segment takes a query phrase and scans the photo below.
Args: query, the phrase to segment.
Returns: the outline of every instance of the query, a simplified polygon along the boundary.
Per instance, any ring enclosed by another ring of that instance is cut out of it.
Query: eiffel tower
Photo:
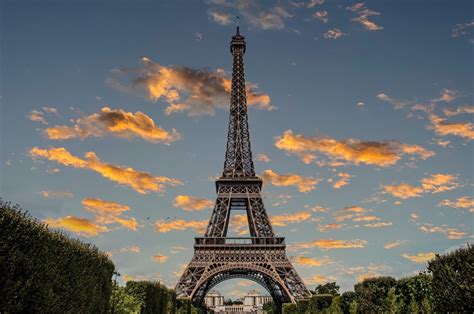
[[[260,284],[269,292],[279,309],[283,303],[294,303],[298,300],[311,297],[310,293],[286,256],[285,250],[286,246],[283,237],[276,237],[265,209],[261,195],[262,181],[255,173],[252,155],[247,112],[243,59],[246,48],[245,36],[240,35],[238,26],[230,44],[230,50],[233,56],[233,64],[229,122],[227,142],[223,174],[215,181],[217,196],[215,206],[204,237],[195,237],[194,256],[177,283],[175,290],[179,297],[188,297],[196,306],[202,306],[205,295],[216,285],[226,280],[236,278],[248,279]],[[245,210],[249,227],[250,237],[227,237],[228,228],[231,210]]]

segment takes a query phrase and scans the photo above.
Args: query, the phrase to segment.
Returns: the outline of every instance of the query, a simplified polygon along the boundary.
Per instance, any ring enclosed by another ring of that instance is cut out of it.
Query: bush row
[[[311,299],[301,301],[296,304],[284,304],[282,313],[428,313],[445,313],[449,312],[474,313],[474,247],[468,244],[467,246],[442,256],[438,255],[428,263],[427,272],[423,272],[418,275],[397,280],[391,277],[382,277],[368,278],[354,286],[354,291],[348,291],[339,296],[339,288],[335,282],[318,286]]]
[[[112,286],[112,277],[115,267],[108,257],[94,246],[71,238],[60,232],[49,230],[46,225],[34,219],[28,214],[20,210],[18,206],[14,206],[0,199],[0,312],[16,313],[20,312],[53,313],[107,313]]]

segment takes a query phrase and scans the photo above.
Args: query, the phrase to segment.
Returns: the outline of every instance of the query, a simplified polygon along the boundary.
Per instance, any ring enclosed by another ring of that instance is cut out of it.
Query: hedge
[[[108,309],[112,286],[112,276],[115,269],[114,265],[106,255],[98,250],[95,246],[70,238],[61,232],[49,230],[46,225],[33,218],[26,212],[22,212],[18,206],[14,206],[0,199],[0,312],[71,313],[106,313]]]
[[[442,256],[438,255],[428,263],[428,269],[432,274],[432,291],[434,302],[435,310],[439,312],[474,312],[474,246],[468,244],[466,248],[462,248]]]

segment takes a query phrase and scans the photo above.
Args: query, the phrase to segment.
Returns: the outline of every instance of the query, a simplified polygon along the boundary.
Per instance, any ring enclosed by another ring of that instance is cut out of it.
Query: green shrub
[[[119,287],[115,281],[114,283],[110,303],[111,313],[118,314],[136,314],[140,313],[143,301],[133,295],[127,293],[124,287]]]
[[[421,274],[412,277],[406,278],[402,278],[398,280],[395,286],[395,292],[398,301],[399,299],[403,304],[402,312],[411,312],[410,307],[415,310],[415,307],[422,308],[424,302],[425,306],[432,301],[432,277],[426,274],[420,273]]]
[[[350,313],[350,306],[351,302],[355,300],[356,296],[356,293],[352,291],[346,291],[348,292],[344,292],[341,296],[341,302],[340,306],[343,313],[346,314]]]
[[[442,312],[474,312],[474,246],[468,244],[466,248],[461,248],[448,254],[442,256],[436,255],[436,257],[428,263],[428,269],[432,274],[432,289],[435,311]]]
[[[297,314],[299,313],[296,304],[288,303],[284,303],[282,307],[282,314]]]
[[[342,314],[343,312],[341,306],[342,301],[341,300],[341,296],[334,296],[332,300],[332,302],[328,310],[329,313],[334,314]]]
[[[334,296],[331,294],[316,294],[318,295],[313,295],[310,300],[311,306],[311,312],[314,313],[314,312],[323,310],[328,309],[331,305]]]
[[[376,277],[374,278],[369,278],[355,285],[354,288],[356,295],[356,299],[358,306],[358,311],[365,313],[374,313],[387,312],[389,308],[387,300],[388,293],[391,288],[395,286],[396,282],[395,278],[389,277]]]
[[[50,313],[68,312],[79,313],[105,313],[108,309],[112,286],[112,277],[115,267],[108,257],[94,246],[69,237],[60,232],[49,230],[46,225],[32,218],[29,214],[22,212],[18,206],[14,206],[0,199],[0,312],[21,312]]]
[[[301,300],[297,301],[297,309],[298,313],[309,313],[310,309],[310,301],[308,300]]]

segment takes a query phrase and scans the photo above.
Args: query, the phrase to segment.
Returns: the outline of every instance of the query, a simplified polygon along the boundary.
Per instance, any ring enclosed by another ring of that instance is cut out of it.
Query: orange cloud
[[[93,212],[96,216],[96,222],[102,224],[108,224],[117,223],[128,229],[133,230],[137,230],[138,224],[135,218],[131,218],[127,219],[120,216],[122,213],[131,209],[127,206],[111,201],[105,201],[101,199],[97,198],[87,198],[82,200],[82,204],[87,211]]]
[[[352,18],[351,21],[357,22],[364,26],[364,28],[370,31],[374,31],[381,30],[384,28],[382,26],[378,25],[374,22],[369,20],[369,17],[374,16],[380,15],[380,13],[375,11],[373,11],[367,8],[364,3],[357,3],[345,9],[351,11],[356,14],[356,17]]]
[[[305,281],[308,285],[321,284],[323,284],[331,281],[335,281],[336,279],[336,278],[330,275],[329,276],[325,275],[313,275],[313,276],[306,280]]]
[[[427,223],[419,225],[419,228],[421,231],[429,233],[441,233],[447,236],[448,239],[461,239],[467,236],[468,235],[464,232],[454,228],[450,228],[445,225],[441,226],[435,226],[431,224]]]
[[[369,273],[364,273],[357,276],[357,282],[361,282],[365,280],[365,279],[377,277],[381,276],[381,274],[377,272],[367,272]]]
[[[120,90],[128,92],[144,92],[150,100],[155,101],[162,99],[169,104],[164,113],[169,114],[181,112],[187,112],[188,116],[213,115],[216,108],[227,109],[231,88],[231,79],[221,68],[215,71],[199,70],[181,66],[173,66],[167,67],[154,62],[147,58],[142,58],[143,68],[114,70],[112,77],[107,80],[110,85]],[[270,97],[266,94],[257,91],[258,85],[251,83],[246,83],[247,104],[262,110],[272,110],[276,108],[271,105]],[[122,78],[131,79],[131,82],[121,83]]]
[[[411,102],[399,100],[391,98],[391,97],[384,93],[380,93],[376,96],[379,100],[387,102],[393,105],[395,109],[401,109],[410,103]]]
[[[130,167],[119,166],[102,162],[94,152],[87,152],[84,159],[75,156],[70,153],[64,148],[41,149],[37,147],[33,147],[29,152],[34,159],[39,158],[44,158],[58,163],[65,166],[69,166],[82,169],[88,169],[96,172],[108,179],[119,184],[129,186],[139,193],[144,194],[151,192],[163,192],[165,185],[175,186],[181,184],[179,180],[162,176],[153,176],[147,172],[138,171]]]
[[[447,206],[452,208],[456,208],[469,209],[469,212],[474,212],[474,200],[469,196],[464,196],[455,200],[451,200],[445,199],[437,205],[442,206]]]
[[[360,216],[353,219],[353,221],[357,222],[362,221],[376,221],[380,220],[380,218],[376,216],[368,215],[366,216]]]
[[[168,256],[163,255],[159,254],[152,256],[152,260],[159,263],[165,263],[167,261],[168,257]]]
[[[419,197],[424,193],[438,193],[452,190],[458,188],[462,186],[458,181],[457,175],[449,174],[434,174],[420,180],[420,186],[415,186],[405,183],[400,184],[396,185],[389,185],[383,186],[384,192],[388,193],[395,197],[405,199]]]
[[[421,183],[422,187],[425,192],[438,193],[452,190],[460,187],[461,185],[457,180],[457,175],[447,174],[434,174],[429,177],[421,179]]]
[[[315,179],[311,177],[306,177],[291,173],[287,174],[283,174],[281,175],[277,173],[272,170],[265,170],[262,175],[263,179],[268,182],[276,186],[296,186],[299,192],[308,192],[314,190],[316,185],[322,180],[319,179]]]
[[[291,154],[295,154],[300,157],[302,161],[309,164],[318,157],[313,153],[320,153],[326,155],[333,161],[341,161],[350,162],[356,165],[362,164],[374,165],[382,167],[390,166],[395,164],[405,155],[416,155],[424,159],[434,156],[434,152],[427,150],[420,146],[404,144],[396,141],[383,141],[379,142],[373,141],[362,141],[355,139],[350,139],[338,141],[334,139],[321,137],[306,137],[300,134],[294,135],[291,130],[287,130],[281,137],[277,138],[274,146]]]
[[[456,90],[452,90],[444,88],[441,91],[439,98],[435,99],[433,99],[433,102],[442,102],[440,101],[446,102],[450,102],[454,100],[458,97],[458,93]]]
[[[470,122],[446,122],[447,119],[439,117],[434,114],[430,114],[429,117],[430,124],[429,128],[435,131],[436,134],[442,136],[452,135],[468,139],[469,140],[474,140],[474,124]]]
[[[175,207],[179,207],[186,211],[199,211],[203,210],[207,208],[212,208],[214,205],[214,201],[208,199],[198,198],[192,196],[186,195],[180,195],[176,196],[173,204]]]
[[[333,223],[331,224],[319,225],[318,227],[319,231],[324,232],[331,230],[335,230],[340,229],[344,226],[341,224],[337,224]]]
[[[349,184],[349,179],[353,176],[347,173],[343,173],[341,172],[337,175],[340,179],[333,184],[333,188],[336,189],[338,189]]]
[[[114,254],[121,253],[136,253],[134,254],[140,253],[140,247],[135,245],[135,246],[128,247],[124,247],[122,248],[109,251],[107,253],[109,256],[113,256]]]
[[[407,242],[404,240],[398,240],[396,241],[390,242],[385,244],[384,247],[386,249],[392,249],[400,246],[405,243]]]
[[[74,194],[72,192],[64,191],[40,191],[39,193],[42,197],[47,198],[53,199],[64,198],[70,198],[74,197]]]
[[[401,256],[412,261],[412,262],[419,263],[425,263],[435,258],[436,254],[437,253],[431,252],[424,252],[414,255],[410,255],[406,253],[401,254]]]
[[[383,187],[384,191],[390,194],[395,197],[405,199],[417,197],[420,197],[423,192],[423,190],[421,187],[413,186],[409,184],[401,183],[403,184],[395,185],[387,185]]]
[[[258,154],[256,159],[259,161],[266,163],[269,163],[271,160],[267,155],[262,153],[263,154]]]
[[[310,212],[305,211],[301,211],[293,214],[287,214],[271,216],[270,219],[271,223],[275,226],[277,226],[281,227],[286,226],[291,223],[297,223],[308,220],[311,216]]]
[[[302,256],[298,256],[293,259],[296,263],[302,266],[311,267],[318,267],[323,265],[327,265],[333,262],[332,261],[328,256],[327,258],[327,256],[322,259],[316,259],[308,257]]]
[[[368,241],[358,239],[354,240],[343,240],[325,239],[321,239],[313,242],[301,243],[297,243],[293,245],[297,249],[306,249],[311,248],[318,247],[322,249],[333,249],[356,248],[364,248]]]
[[[311,210],[314,212],[324,212],[328,211],[328,208],[321,206],[318,205],[311,207]]]
[[[392,226],[392,222],[379,222],[377,223],[372,223],[364,224],[365,227],[374,228],[379,228],[383,227]]]
[[[322,35],[326,39],[337,39],[341,37],[347,35],[337,28],[332,28],[334,29],[330,29]]]
[[[56,218],[58,219],[48,218],[43,221],[53,228],[62,228],[67,230],[87,237],[96,236],[102,233],[109,231],[107,227],[95,223],[85,218],[81,218],[73,216],[65,216],[67,217]]]
[[[103,137],[108,134],[118,137],[130,139],[134,137],[140,137],[149,142],[169,144],[181,138],[181,136],[174,128],[169,132],[156,125],[152,118],[141,112],[126,112],[120,109],[111,109],[107,107],[103,107],[100,112],[81,118],[74,120],[74,126],[69,126],[61,125],[48,128],[44,130],[44,134],[50,139],[57,140],[62,140],[79,138],[82,139],[89,137]]]
[[[32,110],[29,114],[28,117],[31,121],[38,122],[39,122],[45,125],[48,125],[48,123],[45,119],[44,117],[44,113],[41,111],[36,110]]]
[[[193,229],[197,233],[204,233],[207,226],[208,220],[199,221],[191,220],[188,221],[180,219],[176,219],[168,222],[162,219],[155,222],[155,228],[158,232],[162,233],[166,233],[175,230],[180,230]]]
[[[353,219],[355,217],[359,217],[363,216],[363,214],[370,211],[359,206],[349,206],[335,212],[334,214],[336,215],[335,220],[337,222],[341,222],[349,219]],[[356,221],[358,220],[353,220]]]
[[[465,106],[459,107],[454,110],[447,108],[443,109],[443,113],[448,117],[455,116],[462,114],[474,114],[474,106],[471,106],[467,105]]]
[[[241,214],[238,214],[231,217],[230,226],[232,227],[233,231],[239,234],[240,235],[247,235],[249,232],[249,227],[247,215],[245,214],[239,215]]]

